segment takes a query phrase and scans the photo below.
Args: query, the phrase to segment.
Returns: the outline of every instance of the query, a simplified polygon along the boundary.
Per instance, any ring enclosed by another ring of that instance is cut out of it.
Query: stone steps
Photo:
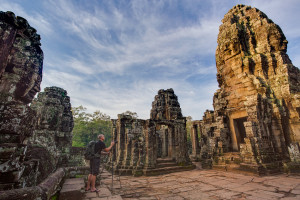
[[[186,166],[174,166],[168,167],[158,168],[143,170],[145,176],[153,176],[166,174],[171,173],[183,171],[186,171],[195,169],[195,165],[188,165]]]
[[[218,156],[213,165],[213,169],[228,171],[232,171],[247,172],[262,175],[266,175],[277,174],[281,172],[280,169],[280,163],[277,163],[277,165],[274,165],[274,163],[260,165],[254,164],[244,163],[241,157],[239,152],[228,152],[221,155],[223,156]]]
[[[176,163],[176,162],[169,158],[158,158],[157,161],[156,169],[161,168],[174,167],[178,166]]]
[[[156,168],[162,168],[176,166],[178,165],[174,162],[167,162],[165,163],[161,163],[157,164]]]
[[[59,200],[81,200],[85,197],[83,197],[83,193],[85,185],[84,180],[83,178],[74,178],[70,179],[66,179],[63,185],[59,195]]]
[[[215,158],[217,159],[214,161],[214,165],[223,165],[238,164],[242,162],[242,159],[239,152],[227,152],[220,156],[216,156]]]
[[[179,166],[177,165],[175,161],[170,158],[158,158],[157,160],[157,164],[156,168],[143,170],[144,175],[148,176],[152,176],[166,174],[176,172],[185,171],[195,169],[195,165]]]
[[[160,163],[175,163],[175,161],[173,159],[169,158],[158,158],[157,161],[158,165]]]
[[[157,164],[155,168],[151,168],[143,169],[142,168],[136,169],[136,172],[133,172],[133,168],[127,168],[115,169],[115,174],[120,175],[124,175],[143,176],[141,175],[149,176],[153,176],[171,173],[175,172],[191,170],[196,168],[197,167],[193,164],[192,164],[185,166],[179,166],[175,161],[170,158],[158,158],[157,160]]]

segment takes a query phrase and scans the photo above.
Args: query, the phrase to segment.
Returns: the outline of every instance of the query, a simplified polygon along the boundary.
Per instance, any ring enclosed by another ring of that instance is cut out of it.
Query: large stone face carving
[[[1,86],[0,84],[1,97],[1,101],[12,101],[14,100],[22,102],[26,104],[30,103],[33,99],[36,93],[40,91],[40,85],[42,78],[42,73],[43,53],[40,47],[40,36],[37,34],[35,29],[31,27],[25,19],[21,17],[15,17],[13,13],[9,12],[0,12],[1,27],[0,32],[2,46],[1,47],[0,58],[1,62],[0,66]]]
[[[19,180],[25,168],[23,164],[27,147],[24,143],[27,137],[31,135],[34,128],[34,121],[35,113],[31,110],[27,104],[31,102],[36,93],[40,90],[40,85],[42,78],[42,73],[43,53],[40,47],[40,37],[24,18],[15,16],[12,12],[0,12],[0,100],[0,189],[8,189],[14,187],[22,187],[22,184]]]
[[[137,175],[147,175],[163,173],[163,170],[157,169],[159,165],[159,159],[169,159],[173,161],[176,166],[167,170],[182,170],[191,169],[194,167],[190,162],[187,150],[186,119],[182,115],[180,105],[172,88],[167,90],[159,90],[158,94],[153,102],[150,117],[151,119],[147,120],[135,119],[127,115],[118,115],[118,120],[112,120],[113,125],[112,134],[112,138],[118,141],[113,154],[116,169],[125,173]]]
[[[204,130],[209,126],[213,134],[210,138],[214,140],[214,147],[215,157],[219,156],[225,152],[230,152],[235,151],[240,153],[241,161],[241,166],[246,167],[255,168],[261,171],[273,167],[277,168],[292,155],[295,159],[298,146],[300,139],[300,123],[299,119],[300,95],[300,71],[291,62],[286,52],[287,45],[287,41],[279,26],[275,24],[263,13],[257,9],[242,5],[236,5],[224,16],[223,23],[219,28],[218,43],[216,54],[217,76],[220,89],[214,95],[214,123],[203,123]],[[219,159],[215,159],[217,165]]]
[[[28,138],[28,152],[27,156],[33,159],[40,159],[40,164],[39,171],[40,173],[37,181],[39,182],[48,176],[51,172],[59,167],[67,166],[71,155],[70,153],[72,145],[72,131],[74,126],[72,113],[71,109],[70,98],[65,90],[57,87],[48,87],[43,90],[45,91],[39,93],[37,98],[31,103],[31,108],[36,111],[37,124],[32,137]]]

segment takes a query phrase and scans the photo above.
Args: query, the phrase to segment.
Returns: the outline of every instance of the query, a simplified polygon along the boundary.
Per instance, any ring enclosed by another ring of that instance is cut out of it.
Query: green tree
[[[73,136],[72,145],[78,147],[83,147],[87,146],[88,143],[93,140],[98,140],[97,137],[100,134],[104,134],[106,139],[105,140],[106,145],[108,146],[110,145],[111,133],[111,126],[112,124],[109,116],[99,111],[95,111],[94,113],[87,113],[85,108],[82,106],[78,106],[80,107],[72,107],[72,110],[74,121]]]
[[[120,114],[127,115],[133,116],[132,117],[133,119],[137,119],[138,117],[137,113],[135,112],[133,112],[128,110]]]

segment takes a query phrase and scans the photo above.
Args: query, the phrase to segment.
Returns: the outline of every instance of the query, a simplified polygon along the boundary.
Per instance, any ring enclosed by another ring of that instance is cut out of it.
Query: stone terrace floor
[[[106,171],[103,176],[107,179],[103,179],[101,187],[102,193],[112,192],[112,196],[101,198],[101,192],[97,194],[98,199],[113,199],[113,195],[117,199],[134,200],[153,200],[157,199],[162,200],[179,200],[188,199],[193,200],[226,199],[234,199],[238,200],[249,199],[280,199],[289,200],[296,199],[300,200],[300,175],[290,175],[284,174],[260,177],[253,175],[242,174],[235,172],[227,172],[215,170],[201,170],[197,169],[190,171],[178,172],[165,175],[149,177],[141,177],[121,176],[119,182],[119,177],[115,175],[114,186],[114,190],[111,191],[111,177]],[[93,199],[92,196],[96,198],[96,194],[86,193],[86,199]]]

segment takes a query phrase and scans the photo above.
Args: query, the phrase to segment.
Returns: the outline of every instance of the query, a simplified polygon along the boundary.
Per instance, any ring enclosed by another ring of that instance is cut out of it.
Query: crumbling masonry
[[[282,169],[290,171],[299,170],[300,158],[299,148],[300,136],[300,70],[294,66],[286,53],[287,47],[287,41],[280,27],[272,22],[265,14],[257,9],[242,5],[237,5],[226,14],[219,29],[218,42],[216,53],[217,79],[220,87],[214,95],[213,101],[214,111],[206,111],[202,121],[194,123],[192,131],[194,133],[199,129],[199,135],[193,134],[193,141],[200,140],[193,145],[193,154],[207,164],[212,160],[214,166],[225,166],[233,162],[241,169],[253,170],[260,173],[270,173]]]

